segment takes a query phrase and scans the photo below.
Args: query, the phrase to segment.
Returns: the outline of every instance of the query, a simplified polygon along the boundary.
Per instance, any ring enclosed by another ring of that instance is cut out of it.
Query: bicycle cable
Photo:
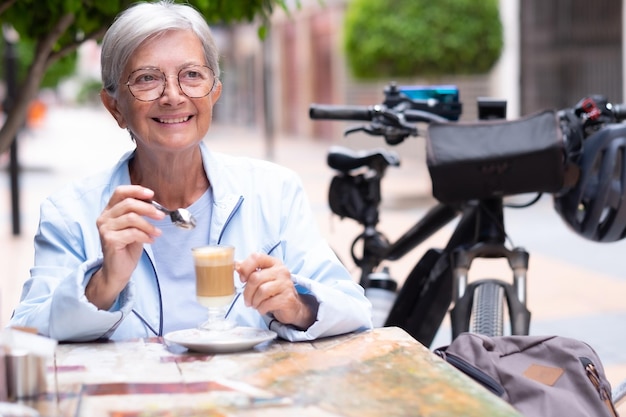
[[[526,208],[538,202],[541,197],[544,193],[537,193],[537,194],[533,199],[526,203],[520,204],[507,203],[503,205],[508,208],[516,208],[514,209],[521,208]]]
[[[537,203],[543,194],[544,193],[537,193],[535,197],[529,201],[525,203],[521,204],[507,203],[502,205],[506,208],[518,209],[525,208],[529,207]],[[515,246],[512,240],[506,231],[503,223],[498,221],[498,219],[488,210],[484,210],[492,219],[497,226],[503,234],[506,241],[508,241],[512,248],[516,247]]]
[[[483,202],[479,202],[479,205],[483,213],[489,216],[495,226],[497,227],[504,237],[506,241],[510,244],[512,248],[515,247],[512,240],[508,234],[505,229],[504,223],[496,216],[489,210]]]

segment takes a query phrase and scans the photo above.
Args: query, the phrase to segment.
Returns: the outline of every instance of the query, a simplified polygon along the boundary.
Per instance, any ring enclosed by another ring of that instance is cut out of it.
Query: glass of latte
[[[198,302],[208,309],[208,320],[198,326],[206,330],[227,330],[235,327],[235,322],[225,319],[225,312],[235,296],[234,273],[234,247],[225,245],[211,245],[192,248],[196,277],[196,294]]]

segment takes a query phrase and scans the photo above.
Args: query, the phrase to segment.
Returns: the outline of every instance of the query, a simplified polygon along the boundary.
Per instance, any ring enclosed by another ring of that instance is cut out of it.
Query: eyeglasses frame
[[[132,71],[129,75],[126,83],[124,83],[128,88],[132,96],[137,100],[143,102],[152,102],[158,100],[164,96],[167,85],[167,79],[174,76],[165,74],[160,68],[154,67],[142,67]],[[194,65],[196,64],[186,66],[180,69],[176,75],[177,83],[180,90],[186,97],[193,99],[202,98],[208,96],[212,92],[215,87],[216,81],[215,73],[212,68],[206,65]],[[130,79],[134,73],[141,70],[156,70],[163,74],[163,79],[162,90],[158,97],[150,100],[146,100],[136,97],[131,88]],[[196,97],[192,97],[187,94],[183,89],[180,83],[180,73],[184,70],[191,67],[202,67],[206,68],[210,70],[213,77],[213,82],[211,87],[207,93],[202,96]]]

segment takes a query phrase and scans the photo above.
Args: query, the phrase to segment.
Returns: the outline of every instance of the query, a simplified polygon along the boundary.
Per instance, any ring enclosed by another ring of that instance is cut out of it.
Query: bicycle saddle
[[[331,146],[327,156],[327,164],[332,168],[344,172],[365,166],[371,167],[378,164],[383,163],[385,167],[389,165],[396,166],[400,166],[400,160],[397,153],[382,148],[369,150],[361,150],[357,151],[341,146]]]

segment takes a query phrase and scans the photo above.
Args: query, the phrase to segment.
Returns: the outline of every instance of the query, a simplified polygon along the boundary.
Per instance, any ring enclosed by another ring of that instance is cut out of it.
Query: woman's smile
[[[167,118],[154,118],[152,119],[160,123],[167,124],[172,124],[183,123],[188,121],[194,116],[185,116],[187,117]]]

